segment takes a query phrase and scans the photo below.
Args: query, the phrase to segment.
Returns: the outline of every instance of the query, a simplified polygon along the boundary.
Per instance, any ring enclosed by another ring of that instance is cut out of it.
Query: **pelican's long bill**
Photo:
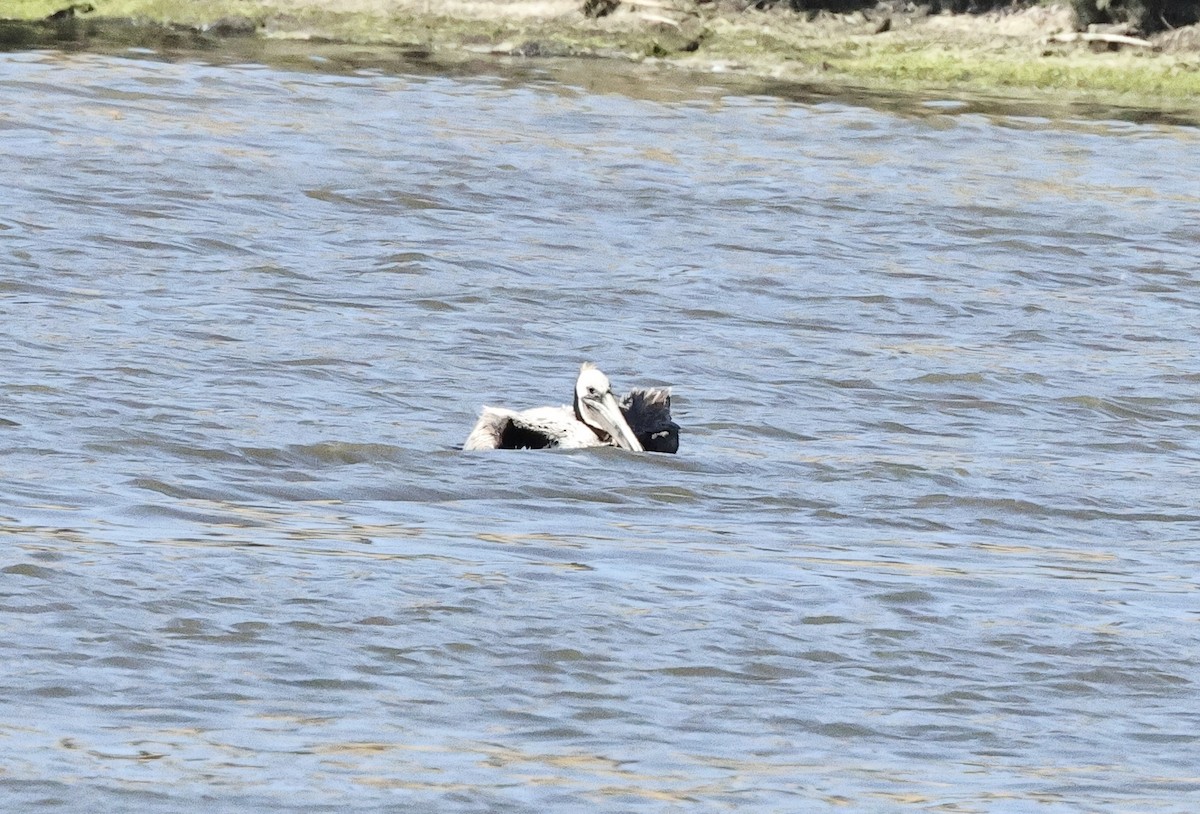
[[[616,446],[635,452],[643,452],[644,448],[627,422],[614,395],[609,391],[602,394],[598,400],[585,397],[582,401],[586,423],[605,432]]]

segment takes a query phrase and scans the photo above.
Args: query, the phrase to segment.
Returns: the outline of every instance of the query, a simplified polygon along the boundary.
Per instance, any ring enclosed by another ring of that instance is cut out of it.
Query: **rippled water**
[[[1200,803],[1199,364],[1200,130],[1178,127],[976,114],[938,103],[901,112],[744,94],[630,69],[618,94],[535,69],[506,77],[309,71],[50,53],[0,55],[0,355],[0,696],[0,800],[8,811],[784,811],[1193,812]],[[678,457],[604,451],[465,454],[457,450],[482,403],[528,406],[567,400],[579,361],[591,359],[621,387],[670,384],[684,433]]]

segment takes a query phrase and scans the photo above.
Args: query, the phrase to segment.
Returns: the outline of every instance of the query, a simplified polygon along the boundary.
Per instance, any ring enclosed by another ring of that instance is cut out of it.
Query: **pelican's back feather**
[[[575,418],[571,408],[565,407],[541,407],[518,412],[502,408],[484,407],[480,417],[463,446],[465,451],[496,449],[582,448],[602,445],[594,432]]]

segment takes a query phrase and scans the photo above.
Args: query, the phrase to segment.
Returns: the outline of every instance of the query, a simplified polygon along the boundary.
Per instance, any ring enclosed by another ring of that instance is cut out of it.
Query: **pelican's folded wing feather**
[[[480,416],[463,445],[463,449],[467,451],[497,449],[501,448],[504,437],[514,415],[513,411],[485,406],[482,410]]]

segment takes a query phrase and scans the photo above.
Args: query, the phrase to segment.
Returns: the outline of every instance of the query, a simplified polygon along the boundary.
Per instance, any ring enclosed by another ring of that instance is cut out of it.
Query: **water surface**
[[[704,81],[663,89],[661,76],[631,72],[607,92],[551,68],[455,76],[369,70],[342,72],[39,52],[0,55],[0,356],[0,693],[0,797],[9,811],[784,811],[1193,812],[1200,803],[1200,598],[1198,582],[1200,131],[1186,127],[980,113],[939,100],[898,111],[742,92]],[[684,434],[678,457],[591,452],[464,454],[457,450],[482,404],[561,404],[581,361],[597,361],[618,386],[671,385]]]

